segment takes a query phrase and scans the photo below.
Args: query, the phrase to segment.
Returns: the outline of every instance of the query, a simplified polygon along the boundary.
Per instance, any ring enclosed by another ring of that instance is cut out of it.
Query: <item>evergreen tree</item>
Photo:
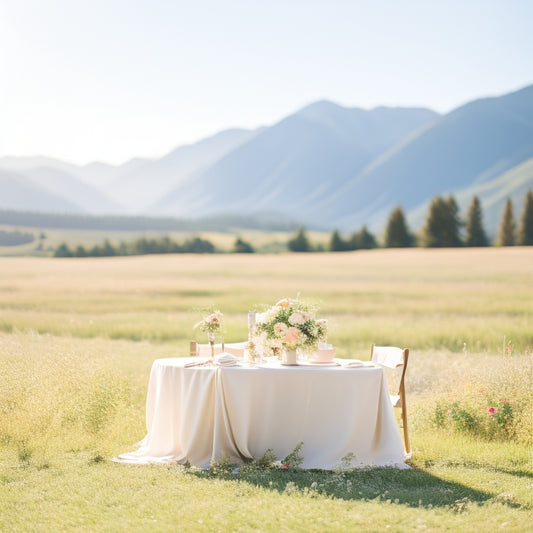
[[[332,233],[329,245],[329,250],[333,252],[340,252],[348,250],[348,245],[342,238],[337,229]]]
[[[54,257],[72,257],[73,255],[72,251],[70,249],[66,243],[61,243],[56,249],[54,253]]]
[[[78,245],[75,250],[74,252],[74,256],[77,257],[87,257],[87,255],[88,255],[86,250],[82,245]]]
[[[354,232],[351,236],[349,242],[349,249],[353,250],[362,249],[372,249],[377,247],[377,242],[373,234],[369,232],[369,231],[366,225],[364,225],[359,232]]]
[[[307,252],[311,251],[311,247],[304,228],[300,227],[295,237],[289,240],[287,244],[290,251],[295,252]]]
[[[466,229],[466,234],[465,245],[472,247],[483,247],[488,245],[488,240],[482,224],[482,211],[480,202],[478,197],[474,196],[467,214]]]
[[[115,249],[108,239],[105,239],[102,249],[102,254],[100,255],[107,257],[116,255],[116,251]]]
[[[506,202],[503,214],[500,223],[499,232],[497,242],[498,246],[513,246],[515,243],[515,223],[513,211],[513,206],[511,200],[508,198]]]
[[[454,197],[452,195],[446,200],[440,196],[436,196],[431,202],[425,224],[422,233],[423,242],[426,247],[456,247],[461,246],[460,228],[462,224],[458,212],[458,207]]]
[[[446,237],[445,246],[452,247],[458,247],[462,245],[461,235],[461,228],[463,225],[459,215],[459,208],[453,195],[450,195],[446,202],[448,210],[448,215]]]
[[[392,212],[389,217],[385,233],[385,247],[390,248],[396,247],[399,248],[412,246],[414,240],[408,229],[402,208],[398,206]]]
[[[254,253],[254,248],[247,242],[241,239],[242,238],[237,238],[234,244],[233,251],[233,252],[238,253]]]
[[[533,191],[529,190],[526,196],[526,199],[524,205],[524,209],[521,221],[518,239],[518,245],[529,246],[533,245]]]

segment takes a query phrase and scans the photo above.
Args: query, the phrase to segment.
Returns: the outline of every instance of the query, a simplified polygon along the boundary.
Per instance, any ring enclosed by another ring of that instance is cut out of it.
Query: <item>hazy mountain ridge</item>
[[[297,213],[303,219],[314,216],[314,212],[323,197],[333,193],[351,176],[399,139],[437,117],[434,112],[427,110],[392,109],[380,108],[370,111],[343,108],[330,102],[317,102],[280,121],[225,156],[205,171],[198,173],[176,188],[153,207],[150,212],[162,211],[167,214],[178,212],[188,215],[196,213],[213,214],[224,212],[253,212],[259,210],[276,210],[286,213]]]
[[[369,111],[355,108],[346,108],[328,101],[315,102],[274,124],[257,130],[226,130],[191,145],[181,146],[159,159],[134,159],[118,166],[98,162],[80,166],[48,158],[23,158],[5,157],[0,159],[0,208],[79,213],[132,214],[194,218],[229,214],[243,216],[266,212],[279,214],[309,225],[351,231],[366,223],[375,232],[383,227],[391,210],[398,205],[402,206],[413,229],[420,229],[429,201],[437,194],[455,194],[464,213],[474,193],[481,198],[486,228],[494,234],[506,197],[516,202],[515,213],[519,216],[522,199],[529,188],[533,188],[533,85],[504,96],[480,99],[464,105],[443,116],[427,109],[379,107]]]

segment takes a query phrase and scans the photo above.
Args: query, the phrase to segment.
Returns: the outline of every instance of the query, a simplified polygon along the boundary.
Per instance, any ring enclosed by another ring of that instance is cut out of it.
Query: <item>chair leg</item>
[[[407,413],[405,409],[406,408],[402,408],[402,422],[404,437],[404,443],[406,454],[410,455],[411,451],[410,438],[409,439],[407,420]]]

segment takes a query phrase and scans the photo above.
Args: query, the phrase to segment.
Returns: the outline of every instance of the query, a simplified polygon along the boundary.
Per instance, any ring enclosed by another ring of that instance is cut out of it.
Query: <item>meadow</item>
[[[533,508],[533,472],[532,455],[533,407],[531,399],[533,340],[533,248],[369,250],[346,253],[194,256],[188,255],[73,259],[0,257],[0,531],[364,531],[529,530]],[[132,466],[112,463],[112,456],[130,450],[145,435],[144,408],[150,366],[155,358],[187,355],[190,339],[204,340],[192,329],[204,307],[215,306],[225,314],[227,342],[245,339],[247,311],[299,293],[302,299],[317,303],[330,324],[329,342],[335,344],[339,356],[368,359],[372,342],[411,348],[407,385],[413,454],[408,472],[391,469],[316,471],[263,469],[258,463],[234,475],[223,463],[204,471],[175,465]]]

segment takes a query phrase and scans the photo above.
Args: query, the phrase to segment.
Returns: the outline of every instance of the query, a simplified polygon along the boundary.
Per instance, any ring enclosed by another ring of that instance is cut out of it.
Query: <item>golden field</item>
[[[533,248],[373,250],[344,253],[257,255],[156,256],[86,259],[0,258],[0,531],[7,531],[292,531],[379,531],[504,529],[525,532],[533,509],[532,459]],[[198,336],[192,329],[205,306],[215,306],[225,314],[228,342],[245,338],[247,311],[300,293],[302,299],[320,304],[320,314],[330,320],[330,339],[342,357],[368,358],[372,342],[411,348],[407,382],[413,449],[410,472],[382,469],[348,472],[253,472],[236,476],[215,468],[206,472],[188,471],[179,466],[131,467],[110,462],[112,455],[129,450],[144,436],[144,404],[151,363],[156,358],[187,354],[189,340]]]

